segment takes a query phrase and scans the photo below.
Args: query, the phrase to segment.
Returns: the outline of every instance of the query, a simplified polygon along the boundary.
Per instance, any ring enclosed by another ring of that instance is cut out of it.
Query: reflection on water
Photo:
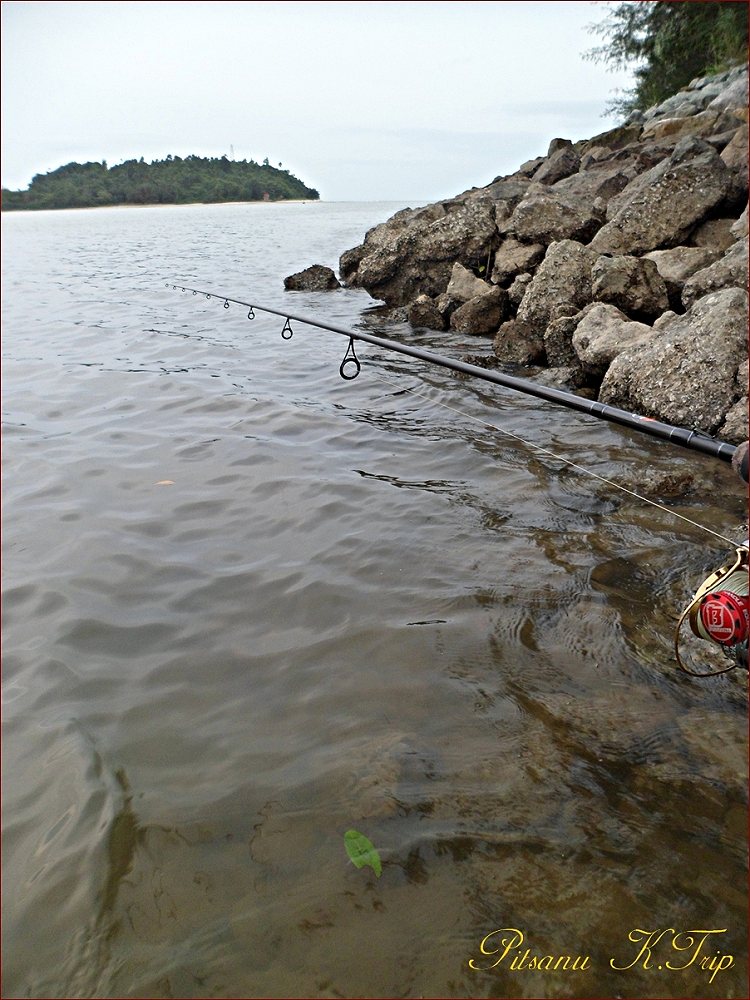
[[[726,466],[547,405],[362,349],[362,376],[353,384],[338,379],[342,342],[301,328],[285,344],[279,322],[164,289],[169,276],[272,305],[285,302],[280,279],[310,262],[329,263],[397,205],[267,205],[45,213],[4,217],[5,653],[5,996],[733,997],[745,995],[746,675],[696,682],[674,671],[670,641],[677,613],[698,583],[725,555],[714,539],[491,429],[510,431],[635,489],[644,464],[676,486],[659,500],[733,538],[742,515],[742,491]],[[721,929],[710,949],[735,959],[714,976],[666,943],[647,968],[627,936],[635,929]],[[515,968],[479,950],[487,934],[514,927],[534,954],[589,956],[588,970]],[[294,296],[293,309],[345,325],[358,324],[369,299],[343,291]],[[342,834],[353,825],[374,843],[383,861],[382,878],[348,863]],[[436,351],[462,350],[450,333],[422,337]]]

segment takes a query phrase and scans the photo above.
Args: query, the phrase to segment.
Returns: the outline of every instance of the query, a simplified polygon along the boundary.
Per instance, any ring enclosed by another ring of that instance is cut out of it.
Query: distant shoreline
[[[35,208],[18,208],[2,209],[2,214],[38,214],[42,212],[83,211],[97,211],[106,210],[166,208],[171,207],[219,206],[303,204],[314,204],[321,203],[323,199],[311,199],[287,199],[267,200],[257,199],[245,201],[209,202],[166,202],[137,204],[131,203],[123,203],[108,205]]]

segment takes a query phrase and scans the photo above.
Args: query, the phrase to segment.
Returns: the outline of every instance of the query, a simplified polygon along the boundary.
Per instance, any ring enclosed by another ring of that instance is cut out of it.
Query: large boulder
[[[436,203],[420,209],[405,208],[396,213],[383,223],[373,227],[366,232],[363,243],[346,251],[340,256],[339,271],[342,281],[348,284],[364,257],[394,241],[412,224],[423,225],[442,217],[446,214],[442,203]]]
[[[677,247],[668,249],[652,251],[644,256],[643,260],[650,260],[654,262],[661,277],[665,284],[670,304],[676,308],[680,307],[682,291],[685,283],[693,274],[718,260],[722,255],[721,250],[705,247]]]
[[[374,298],[381,299],[389,305],[405,305],[419,294],[439,295],[446,290],[455,261],[469,267],[487,259],[498,238],[493,200],[480,199],[442,203],[442,214],[422,212],[411,216],[406,223],[369,234],[361,248],[355,248],[342,258],[341,267],[348,284],[366,289]]]
[[[494,334],[508,314],[508,292],[494,285],[490,290],[468,301],[453,312],[450,318],[450,328],[461,333],[480,335]]]
[[[649,342],[653,335],[651,328],[643,323],[633,321],[616,307],[606,303],[595,303],[586,313],[577,325],[572,337],[572,346],[583,367],[594,374],[603,375],[607,368],[618,355],[629,348],[639,347]]]
[[[503,241],[496,253],[491,279],[496,284],[503,285],[510,281],[517,275],[527,272],[542,260],[545,254],[545,247],[538,243],[524,244],[511,237]]]
[[[708,139],[710,136],[738,128],[740,121],[731,113],[714,109],[708,109],[696,114],[690,114],[684,117],[665,118],[653,120],[644,126],[642,133],[642,140],[661,140],[667,137],[675,139],[686,136],[693,135]]]
[[[747,108],[748,98],[748,72],[746,66],[730,71],[727,75],[727,81],[718,94],[708,104],[709,110],[741,110]]]
[[[322,265],[313,265],[300,272],[290,275],[284,279],[284,289],[292,291],[326,291],[336,289],[341,287],[332,269]]]
[[[592,292],[595,299],[612,305],[635,318],[647,320],[653,320],[666,310],[669,305],[666,286],[663,279],[660,275],[655,262],[630,256],[619,256],[613,258],[602,256],[594,264],[592,270]]]
[[[636,178],[618,195],[609,202],[607,213],[610,220],[594,236],[590,245],[600,253],[640,255],[657,248],[678,245],[696,225],[702,219],[723,200],[730,187],[729,170],[713,147],[699,139],[691,138],[680,139],[670,156]]]
[[[748,297],[744,289],[732,288],[704,296],[685,314],[676,318],[648,344],[641,344],[618,355],[612,363],[602,383],[599,399],[604,402],[678,425],[698,429],[710,434],[716,433],[739,398],[736,373],[747,354],[746,338]]]
[[[610,162],[603,161],[592,165],[587,169],[571,175],[555,184],[551,190],[555,195],[573,199],[585,199],[592,203],[600,198],[606,203],[622,191],[638,173],[637,163],[620,161]]]
[[[590,204],[571,195],[567,195],[539,186],[534,187],[518,205],[509,219],[500,226],[501,231],[507,235],[513,235],[522,242],[540,243],[546,246],[553,242],[567,239],[588,242],[604,222],[604,206]]]
[[[685,283],[682,293],[682,302],[686,309],[705,295],[723,288],[732,287],[746,288],[748,284],[748,236],[737,242],[719,259],[707,267],[693,274]]]
[[[599,255],[574,240],[564,240],[552,244],[529,286],[518,310],[518,320],[541,338],[550,322],[561,316],[574,314],[591,301],[592,293],[591,270]]]

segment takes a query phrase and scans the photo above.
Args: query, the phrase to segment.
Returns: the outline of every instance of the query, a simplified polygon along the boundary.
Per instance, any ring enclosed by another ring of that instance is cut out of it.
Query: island
[[[128,160],[108,168],[107,162],[70,163],[44,174],[36,174],[25,191],[2,190],[2,210],[55,209],[128,205],[208,203],[292,200],[319,200],[319,191],[307,186],[280,164],[276,167],[271,166],[267,158],[260,164],[252,160],[236,161],[227,157],[170,156],[147,164],[143,158]]]

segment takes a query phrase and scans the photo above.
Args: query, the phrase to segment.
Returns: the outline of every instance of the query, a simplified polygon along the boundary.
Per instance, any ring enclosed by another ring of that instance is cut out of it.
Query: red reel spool
[[[730,591],[721,591],[707,594],[702,600],[699,609],[700,623],[705,631],[706,637],[722,645],[733,646],[746,640],[750,634],[750,597],[746,595],[739,595]]]

